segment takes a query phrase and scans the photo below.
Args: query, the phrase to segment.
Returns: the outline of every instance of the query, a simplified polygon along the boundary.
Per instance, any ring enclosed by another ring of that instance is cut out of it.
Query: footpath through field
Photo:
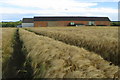
[[[29,78],[32,79],[32,72],[30,72],[30,68],[29,65],[25,66],[24,64],[26,63],[26,55],[24,50],[23,49],[22,41],[20,40],[19,35],[19,29],[13,28],[3,28],[3,34],[2,32],[3,37],[2,44],[2,51],[3,49],[2,56],[2,79],[5,80],[3,79],[7,80],[12,79],[16,79],[14,80],[21,78],[21,79],[23,78],[27,78],[25,79]]]

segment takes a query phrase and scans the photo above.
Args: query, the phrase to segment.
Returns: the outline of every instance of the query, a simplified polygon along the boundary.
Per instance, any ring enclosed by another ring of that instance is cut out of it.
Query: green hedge
[[[21,21],[18,21],[14,22],[0,22],[0,25],[3,25],[0,27],[17,27],[17,25],[21,25],[22,22]]]
[[[111,26],[120,26],[120,22],[111,22]]]

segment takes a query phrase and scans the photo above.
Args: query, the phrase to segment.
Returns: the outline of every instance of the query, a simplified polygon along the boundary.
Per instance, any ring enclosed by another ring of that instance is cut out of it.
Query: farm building
[[[40,17],[34,17],[33,19],[34,27],[45,27],[50,26],[48,27],[57,26],[81,26],[85,25],[86,26],[110,26],[110,19],[107,17],[86,17],[72,16],[58,16],[60,17],[56,16],[52,17],[54,16],[49,17],[51,16],[47,17],[49,16],[43,16],[45,17],[42,16]],[[27,26],[26,24],[25,26]],[[24,20],[23,21],[24,23]]]
[[[34,26],[34,22],[33,18],[23,18],[22,23],[22,27],[33,27]]]

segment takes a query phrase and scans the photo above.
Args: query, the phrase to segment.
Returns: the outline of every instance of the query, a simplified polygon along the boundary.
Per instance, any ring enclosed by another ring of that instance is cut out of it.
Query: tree
[[[22,21],[17,21],[15,22],[1,22],[0,25],[2,24],[2,27],[17,27],[17,25],[21,25]]]
[[[120,26],[120,22],[115,21],[117,22],[113,22],[112,21],[111,26]]]

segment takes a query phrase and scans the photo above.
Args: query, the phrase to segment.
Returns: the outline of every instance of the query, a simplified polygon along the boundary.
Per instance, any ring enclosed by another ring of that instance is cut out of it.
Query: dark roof
[[[113,22],[120,22],[120,21],[110,21]]]
[[[34,17],[34,21],[109,21],[111,20],[107,17],[87,17],[73,16],[58,16],[60,17],[56,16],[52,17],[48,16],[44,16],[43,18],[43,16],[39,17],[40,16],[36,17],[38,16]]]
[[[33,18],[23,18],[22,23],[33,23],[34,19],[33,21]]]

